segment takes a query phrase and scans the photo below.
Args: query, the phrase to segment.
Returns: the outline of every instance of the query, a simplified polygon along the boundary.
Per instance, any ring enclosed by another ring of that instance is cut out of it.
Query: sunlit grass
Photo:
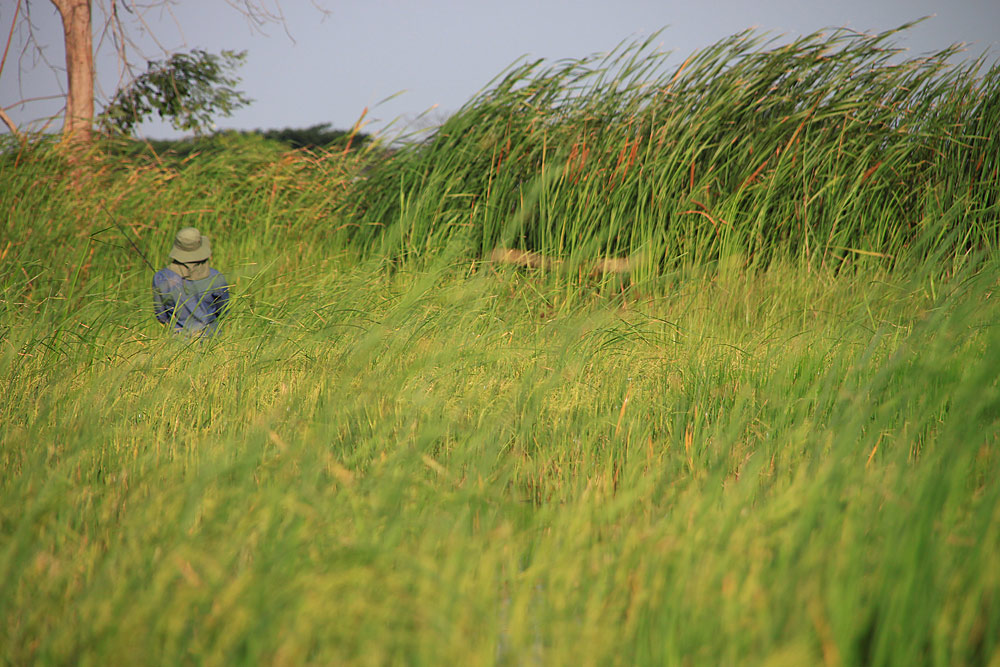
[[[797,661],[925,661],[995,655],[998,486],[994,476],[997,419],[995,265],[936,286],[875,275],[836,279],[778,268],[762,273],[679,277],[669,297],[584,295],[572,309],[561,308],[562,290],[545,279],[462,266],[388,276],[376,268],[342,261],[247,283],[224,330],[207,345],[188,345],[164,335],[139,316],[147,296],[141,289],[81,297],[105,304],[82,308],[46,339],[23,318],[6,333],[3,357],[3,612],[10,660],[136,660],[151,646],[165,659],[361,661],[750,661],[780,654]],[[920,638],[903,642],[895,627]]]

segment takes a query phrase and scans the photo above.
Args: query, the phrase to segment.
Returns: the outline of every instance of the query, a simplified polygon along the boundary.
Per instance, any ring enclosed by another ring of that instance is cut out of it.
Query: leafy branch
[[[105,131],[131,134],[135,127],[155,113],[162,119],[169,119],[174,129],[201,134],[211,127],[213,115],[231,116],[234,111],[249,104],[252,100],[234,88],[241,80],[232,74],[245,60],[246,52],[223,51],[218,55],[196,49],[188,53],[177,53],[165,61],[149,61],[146,72],[135,79],[127,86],[118,90],[101,115],[100,122]]]

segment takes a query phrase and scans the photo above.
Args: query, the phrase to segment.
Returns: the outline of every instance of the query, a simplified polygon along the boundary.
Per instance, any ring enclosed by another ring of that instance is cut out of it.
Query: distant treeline
[[[238,132],[242,135],[254,135],[280,142],[294,149],[323,149],[327,150],[348,148],[355,149],[362,147],[371,141],[371,137],[366,133],[332,129],[329,123],[321,123],[305,128],[292,128],[245,131]]]
[[[255,139],[276,143],[293,150],[301,149],[319,151],[356,150],[365,146],[372,141],[371,135],[361,132],[333,129],[330,123],[321,123],[304,128],[297,128],[241,130],[225,130],[206,136],[178,139],[174,140],[152,139],[140,143],[150,146],[157,154],[169,153],[184,157],[196,152],[212,152],[230,144],[233,138]]]

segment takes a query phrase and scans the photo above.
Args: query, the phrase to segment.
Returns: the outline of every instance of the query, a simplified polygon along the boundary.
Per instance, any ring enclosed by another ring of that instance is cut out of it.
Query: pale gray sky
[[[151,0],[144,4],[161,5],[143,15],[150,31],[133,21],[132,32],[148,58],[161,59],[164,54],[148,36],[155,35],[161,46],[171,51],[199,48],[214,52],[226,49],[249,51],[240,88],[256,101],[232,117],[219,119],[218,127],[239,129],[301,127],[329,121],[335,128],[350,128],[368,106],[369,130],[376,130],[394,118],[412,118],[436,105],[435,118],[457,109],[504,68],[521,56],[559,60],[610,50],[624,39],[642,38],[666,26],[660,37],[661,49],[673,52],[679,62],[693,51],[750,26],[791,37],[834,25],[865,31],[881,31],[925,15],[936,15],[898,40],[917,55],[960,42],[970,43],[972,55],[989,48],[991,59],[1000,57],[1000,0],[548,0],[267,0],[271,7],[280,7],[286,25],[269,25],[264,35],[223,0],[173,0],[162,4]],[[4,71],[0,75],[0,103],[21,126],[58,112],[62,101],[40,101],[11,107],[21,99],[59,94],[64,89],[63,72],[51,72],[26,45],[27,32],[22,24],[15,32]],[[46,61],[62,66],[61,26],[50,0],[21,0],[29,5],[35,34],[43,46]],[[114,49],[105,43],[99,54],[99,104],[113,94],[120,77]],[[153,122],[142,125],[141,134],[158,139],[180,136],[167,123]],[[0,0],[0,34],[8,34],[17,0]],[[95,25],[103,19],[99,8],[110,0],[95,0]],[[389,102],[377,103],[404,90]]]

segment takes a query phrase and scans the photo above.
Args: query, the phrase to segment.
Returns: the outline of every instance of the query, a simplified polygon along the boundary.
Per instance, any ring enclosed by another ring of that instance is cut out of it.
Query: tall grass
[[[604,61],[524,65],[472,101],[425,145],[359,153],[288,152],[255,138],[227,138],[181,157],[102,146],[84,161],[37,142],[0,155],[0,487],[0,660],[14,664],[247,663],[994,664],[1000,657],[1000,485],[996,476],[1000,409],[996,235],[995,69],[945,68],[946,51],[924,60],[902,60],[879,38],[839,33],[766,50],[743,34],[699,54],[661,80],[662,58],[644,45],[624,46]],[[215,264],[233,284],[232,308],[215,338],[199,343],[172,337],[152,320],[148,268],[131,243],[159,266],[177,228],[190,223],[212,236]],[[493,244],[518,245],[582,262],[599,254],[640,253],[645,264],[621,284],[492,265],[481,258]]]
[[[477,250],[512,244],[557,255],[645,253],[652,272],[684,262],[697,265],[738,249],[756,267],[778,255],[811,264],[838,263],[854,255],[925,254],[946,238],[950,250],[997,247],[1000,98],[1000,69],[981,60],[955,65],[956,46],[926,56],[905,58],[891,43],[898,30],[870,36],[837,29],[779,45],[751,32],[738,34],[687,58],[680,67],[668,68],[668,55],[655,49],[659,34],[641,43],[625,43],[610,54],[554,63],[529,62],[513,68],[454,115],[424,144],[403,150],[346,204],[355,220],[396,225],[387,238],[394,252],[418,253],[456,236]],[[382,229],[362,226],[356,232],[366,246]]]
[[[466,275],[467,265],[414,274],[335,262],[292,273],[234,274],[240,296],[228,324],[208,346],[189,346],[156,333],[146,314],[146,291],[127,284],[110,291],[91,277],[61,339],[39,336],[45,320],[27,314],[8,322],[0,363],[3,378],[0,585],[4,656],[11,662],[168,662],[607,662],[986,663],[1000,651],[1000,587],[993,555],[1000,544],[996,455],[1000,398],[995,267],[981,266],[945,284],[841,277],[827,282],[788,267],[748,277],[741,270],[682,281],[671,298],[615,304],[601,297],[564,311],[560,287],[512,273]]]

